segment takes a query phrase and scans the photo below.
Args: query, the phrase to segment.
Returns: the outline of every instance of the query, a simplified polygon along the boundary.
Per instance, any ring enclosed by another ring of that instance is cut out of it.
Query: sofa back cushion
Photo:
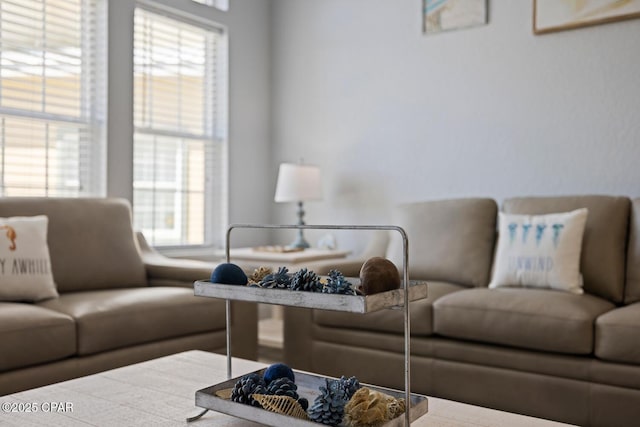
[[[580,268],[584,282],[583,288],[585,292],[602,297],[615,303],[621,303],[623,299],[625,271],[625,253],[630,207],[630,200],[625,197],[594,195],[580,195],[575,196],[535,197],[513,198],[505,200],[503,209],[506,213],[523,214],[543,214],[567,212],[582,208],[588,208],[588,215],[583,238]]]
[[[497,204],[494,200],[485,198],[467,198],[461,199],[431,201],[400,205],[394,211],[393,224],[403,227],[408,234],[409,244],[409,272],[412,279],[447,281],[456,284],[469,287],[487,286],[489,277],[496,232]],[[386,256],[398,266],[402,267],[402,240],[399,233],[393,232]]]
[[[53,278],[59,292],[65,292],[141,286],[147,286],[146,271],[137,247],[131,221],[131,209],[128,201],[121,199],[89,198],[0,198],[0,217],[46,215],[49,219],[47,240],[49,247]]]
[[[640,198],[635,198],[631,204],[631,215],[629,227],[629,236],[627,260],[627,274],[624,300],[625,304],[630,304],[634,302],[640,301]]]

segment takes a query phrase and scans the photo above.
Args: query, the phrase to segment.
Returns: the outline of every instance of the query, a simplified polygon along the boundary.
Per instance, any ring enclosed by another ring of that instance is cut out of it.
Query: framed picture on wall
[[[473,27],[487,24],[487,0],[423,0],[423,31],[428,34],[451,30]]]
[[[640,0],[582,0],[578,1],[572,0],[534,0],[533,23],[533,30],[535,34],[541,34],[612,22],[640,17]]]

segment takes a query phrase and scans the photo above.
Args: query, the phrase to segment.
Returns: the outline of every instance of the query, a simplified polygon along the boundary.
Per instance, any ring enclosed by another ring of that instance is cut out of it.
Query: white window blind
[[[134,223],[154,246],[222,245],[226,220],[226,146],[225,121],[226,78],[223,69],[225,53],[222,30],[185,22],[138,7],[135,12],[134,43]]]
[[[105,54],[104,3],[100,0],[0,0],[0,196],[61,196],[102,195],[104,183],[101,160],[104,147]]]

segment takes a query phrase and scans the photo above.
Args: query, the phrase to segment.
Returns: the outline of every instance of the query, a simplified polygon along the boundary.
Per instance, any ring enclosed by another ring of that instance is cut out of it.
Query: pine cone
[[[261,376],[255,373],[251,373],[244,376],[239,379],[234,386],[231,396],[231,400],[234,402],[260,407],[260,404],[251,397],[252,394],[266,394],[266,386]]]
[[[280,267],[277,272],[265,276],[259,284],[260,287],[267,288],[273,288],[284,289],[288,288],[291,281],[291,279],[288,274],[288,270],[287,267]]]
[[[353,288],[351,283],[346,280],[342,273],[336,270],[330,270],[327,282],[322,289],[323,293],[335,294],[356,295],[356,292]]]
[[[325,424],[325,425],[336,426],[341,423],[344,413],[344,407],[348,401],[348,399],[344,391],[339,387],[332,390],[329,379],[326,379],[326,387],[320,387],[321,394],[317,397],[308,412],[310,419],[315,422]]]
[[[329,386],[331,390],[334,394],[341,392],[343,392],[348,400],[354,395],[357,390],[361,388],[359,380],[354,376],[347,378],[343,376],[339,379],[330,381]]]
[[[271,381],[267,387],[267,394],[274,395],[282,395],[291,397],[297,400],[299,396],[297,392],[297,385],[287,377],[283,377]]]
[[[296,272],[291,280],[290,289],[297,291],[320,292],[322,289],[322,285],[319,278],[315,272],[303,268]]]

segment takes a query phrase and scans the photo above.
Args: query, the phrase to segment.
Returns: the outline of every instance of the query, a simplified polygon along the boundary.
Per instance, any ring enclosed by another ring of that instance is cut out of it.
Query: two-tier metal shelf
[[[404,362],[405,392],[367,385],[367,387],[398,397],[404,397],[407,403],[405,414],[385,424],[385,426],[407,426],[428,411],[428,399],[424,396],[410,393],[410,306],[409,302],[427,297],[427,282],[409,280],[408,267],[408,239],[405,230],[397,226],[325,225],[269,225],[237,224],[229,227],[226,238],[226,260],[230,263],[230,236],[233,229],[305,229],[395,231],[401,235],[403,243],[402,287],[399,289],[366,296],[353,296],[230,285],[202,280],[194,282],[194,292],[196,296],[226,299],[227,381],[196,392],[196,405],[205,409],[202,413],[187,420],[192,421],[204,415],[208,410],[212,410],[276,427],[287,426],[316,426],[320,424],[300,420],[227,400],[218,396],[216,392],[233,386],[237,379],[232,377],[231,362],[231,300],[300,307],[312,309],[321,309],[364,314],[384,309],[404,309]],[[300,395],[306,395],[311,403],[325,377],[302,372],[295,371],[296,379]],[[360,280],[349,278],[350,282],[357,286]]]

